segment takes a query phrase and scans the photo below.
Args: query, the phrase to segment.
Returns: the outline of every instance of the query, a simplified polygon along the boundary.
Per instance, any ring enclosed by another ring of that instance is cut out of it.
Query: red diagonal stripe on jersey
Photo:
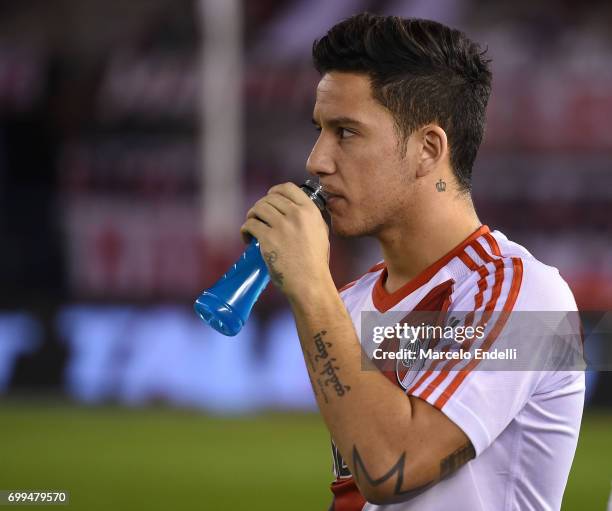
[[[474,318],[475,312],[482,306],[483,302],[484,293],[487,287],[486,278],[488,274],[488,271],[485,265],[478,266],[467,253],[462,253],[460,258],[467,267],[473,271],[477,271],[480,277],[477,284],[479,290],[475,297],[475,301],[474,310],[469,312],[466,317],[465,324],[467,326],[471,326]]]
[[[492,262],[496,266],[495,280],[495,284],[492,291],[492,295],[486,307],[479,324],[480,325],[486,324],[490,318],[500,296],[503,283],[503,276],[504,266],[503,259],[494,259],[482,246],[478,241],[476,241],[470,245],[477,253],[482,260],[489,263]]]
[[[504,305],[502,313],[482,346],[484,350],[489,350],[506,323],[510,313],[513,309],[521,287],[523,272],[523,267],[521,259],[517,258],[512,258],[513,268],[513,277],[509,294],[507,299]],[[434,404],[435,408],[442,409],[468,375],[478,364],[481,361],[477,359],[472,359],[468,365],[458,373]]]
[[[464,253],[460,255],[460,259],[471,269],[478,272],[481,277],[478,282],[478,286],[479,290],[475,298],[475,309],[468,314],[470,317],[470,326],[473,319],[473,315],[476,310],[482,306],[483,298],[484,293],[487,287],[487,277],[489,273],[485,265],[478,266],[468,254]],[[428,369],[414,385],[409,389],[408,393],[413,394],[431,375],[435,370],[438,365],[444,362],[441,358],[432,362]],[[436,381],[440,378],[440,374],[419,397],[426,399],[435,389]],[[449,344],[442,348],[441,352],[446,352],[450,349],[451,345]]]
[[[450,306],[450,298],[454,284],[454,280],[448,280],[438,285],[429,292],[413,309],[400,323],[407,321],[412,317],[413,313],[417,313],[421,312],[432,313],[432,316],[424,318],[423,314],[419,314],[419,318],[423,321],[427,319],[427,323],[435,324],[439,324]],[[403,388],[401,383],[408,372],[409,369],[400,367],[395,360],[395,367],[396,383]],[[434,348],[438,340],[434,338],[430,346]]]
[[[487,241],[494,255],[501,257],[501,252],[498,244],[493,235],[489,232],[488,232],[483,235],[483,236]]]
[[[486,253],[486,257],[490,259],[496,267],[494,284],[491,296],[485,307],[485,311],[479,322],[478,326],[486,325],[496,305],[502,289],[504,278],[504,263],[502,259],[493,259]],[[449,361],[441,368],[440,372],[436,377],[418,397],[426,400],[444,381],[449,375],[450,370],[462,361],[461,359],[455,359]],[[460,348],[469,351],[476,339],[474,339],[464,341],[465,345]],[[473,246],[477,245],[480,251],[482,251],[483,255],[479,254],[484,261],[484,250],[476,241]],[[446,351],[450,348],[450,343],[449,345]]]
[[[433,361],[428,369],[414,385],[406,392],[409,394],[415,394],[415,390],[419,388],[429,377],[435,370],[436,368],[442,362],[441,358]],[[442,348],[441,352],[447,352],[450,348],[450,344]],[[426,399],[422,395],[417,396]]]
[[[477,240],[473,241],[470,245],[475,251],[478,255],[485,263],[489,263],[494,261],[495,260],[483,247]]]

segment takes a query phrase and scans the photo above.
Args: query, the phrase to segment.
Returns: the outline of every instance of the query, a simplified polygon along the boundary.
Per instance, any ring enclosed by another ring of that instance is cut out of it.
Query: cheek
[[[397,187],[404,187],[406,183],[410,181],[406,167],[408,163],[399,160],[398,149],[394,142],[381,138],[371,142],[361,142],[348,145],[342,150],[338,161],[345,187],[352,200],[356,201],[365,210],[371,211],[380,210],[381,202],[386,202],[386,198],[402,191]]]
[[[376,163],[380,164],[382,162],[386,163],[396,160],[397,156],[394,146],[387,141],[378,138],[376,141],[369,142],[365,144],[360,144],[352,153],[353,158],[373,164]]]

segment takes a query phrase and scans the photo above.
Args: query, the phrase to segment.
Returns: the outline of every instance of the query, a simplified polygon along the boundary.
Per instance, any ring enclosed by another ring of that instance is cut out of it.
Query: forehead
[[[326,118],[348,116],[365,121],[373,115],[380,115],[386,109],[376,101],[372,95],[370,80],[366,75],[354,73],[332,71],[323,75],[317,87],[316,96],[316,101],[313,114],[315,119],[322,121]]]

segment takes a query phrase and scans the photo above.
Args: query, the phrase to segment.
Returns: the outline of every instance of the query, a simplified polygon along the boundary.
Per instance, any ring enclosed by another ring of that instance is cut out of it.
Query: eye
[[[353,137],[355,134],[354,132],[348,129],[344,128],[340,128],[338,129],[339,137],[342,139]]]

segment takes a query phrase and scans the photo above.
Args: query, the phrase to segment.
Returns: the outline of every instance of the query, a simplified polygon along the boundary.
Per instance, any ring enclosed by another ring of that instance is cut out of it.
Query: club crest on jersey
[[[396,377],[399,384],[406,390],[415,379],[424,364],[424,360],[419,355],[421,349],[428,349],[429,345],[429,339],[417,339],[413,341],[406,339],[399,344],[403,352],[411,355],[400,359],[396,360]]]

